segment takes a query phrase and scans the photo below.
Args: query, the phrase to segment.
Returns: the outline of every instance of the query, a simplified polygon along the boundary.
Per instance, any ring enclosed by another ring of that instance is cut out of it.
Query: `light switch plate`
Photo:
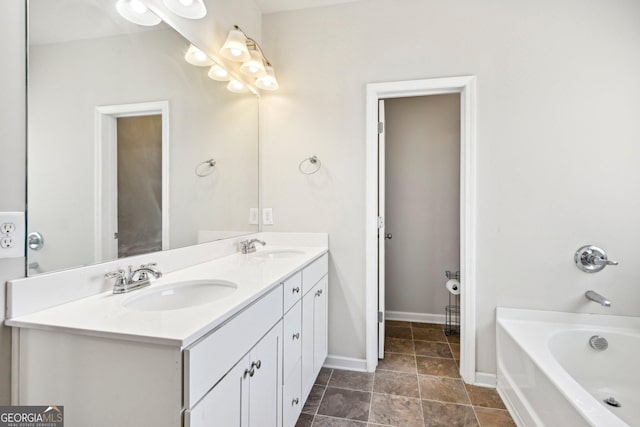
[[[0,258],[20,258],[25,256],[25,232],[26,228],[25,223],[25,216],[24,212],[0,212]]]
[[[273,212],[272,208],[263,208],[262,212],[263,220],[263,225],[273,225]]]
[[[257,208],[250,208],[249,215],[249,224],[252,225],[258,225],[259,223],[259,209]]]

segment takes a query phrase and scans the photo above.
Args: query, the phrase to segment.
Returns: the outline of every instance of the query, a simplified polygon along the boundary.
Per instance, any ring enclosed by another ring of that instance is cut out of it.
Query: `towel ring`
[[[314,155],[314,156],[307,158],[303,159],[300,163],[299,165],[299,169],[302,174],[309,175],[313,174],[319,171],[321,167],[321,162],[318,157]],[[303,164],[308,161],[310,164],[315,166],[315,169],[309,172],[305,172],[302,168]]]
[[[196,166],[195,171],[196,175],[200,177],[205,177],[213,173],[216,162],[214,159],[210,159],[200,163]],[[203,166],[205,166],[206,165],[209,169],[203,172]]]

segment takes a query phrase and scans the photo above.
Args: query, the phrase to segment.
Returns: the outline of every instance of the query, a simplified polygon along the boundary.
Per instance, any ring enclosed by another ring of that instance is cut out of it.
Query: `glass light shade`
[[[273,67],[267,65],[265,68],[266,72],[265,76],[258,78],[255,83],[255,86],[261,89],[266,90],[271,90],[271,91],[279,89],[279,85],[277,81]]]
[[[245,93],[249,92],[249,90],[246,85],[238,80],[232,78],[229,82],[227,86],[228,90],[234,93]]]
[[[252,50],[250,53],[250,59],[242,64],[240,68],[240,72],[246,75],[251,77],[258,78],[266,75],[266,73],[263,62],[262,55],[256,50]]]
[[[224,44],[220,51],[221,56],[230,60],[242,62],[249,60],[250,56],[246,44],[247,40],[243,32],[238,30],[231,30],[228,35]]]
[[[196,66],[210,66],[214,64],[214,61],[209,58],[206,54],[196,47],[191,44],[185,56],[185,60],[189,63]]]
[[[172,12],[179,16],[190,19],[200,19],[206,16],[207,12],[206,7],[203,0],[163,0],[166,7]]]
[[[127,20],[135,24],[145,26],[153,26],[160,23],[161,19],[150,10],[139,0],[118,0],[115,6],[118,13]]]
[[[231,77],[228,71],[219,65],[218,64],[214,64],[210,69],[208,72],[208,75],[211,79],[219,81],[228,81],[232,78]]]

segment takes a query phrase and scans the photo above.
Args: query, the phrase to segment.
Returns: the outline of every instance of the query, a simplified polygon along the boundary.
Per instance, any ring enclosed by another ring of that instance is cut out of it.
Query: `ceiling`
[[[286,11],[319,7],[328,6],[338,4],[355,2],[361,0],[254,0],[264,15],[265,14]]]

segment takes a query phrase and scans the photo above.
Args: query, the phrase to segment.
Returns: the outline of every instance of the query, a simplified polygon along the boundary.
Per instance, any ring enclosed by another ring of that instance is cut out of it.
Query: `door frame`
[[[465,382],[473,384],[476,380],[476,221],[477,212],[476,189],[477,153],[476,122],[477,118],[476,93],[476,76],[465,76],[367,84],[366,115],[366,209],[365,229],[366,233],[365,246],[366,330],[366,353],[367,371],[374,372],[378,362],[378,230],[377,218],[378,203],[378,100],[383,99],[448,94],[461,94],[460,173],[460,240],[461,294],[461,349],[460,372]]]
[[[162,207],[161,211],[162,219],[162,250],[169,249],[169,162],[169,100],[139,103],[98,106],[95,109],[94,167],[95,171],[94,180],[95,209],[94,216],[94,258],[96,262],[101,262],[114,259],[114,239],[110,237],[116,231],[117,210],[117,118],[143,116],[160,114],[162,123]],[[117,256],[117,245],[115,245],[115,253]]]

